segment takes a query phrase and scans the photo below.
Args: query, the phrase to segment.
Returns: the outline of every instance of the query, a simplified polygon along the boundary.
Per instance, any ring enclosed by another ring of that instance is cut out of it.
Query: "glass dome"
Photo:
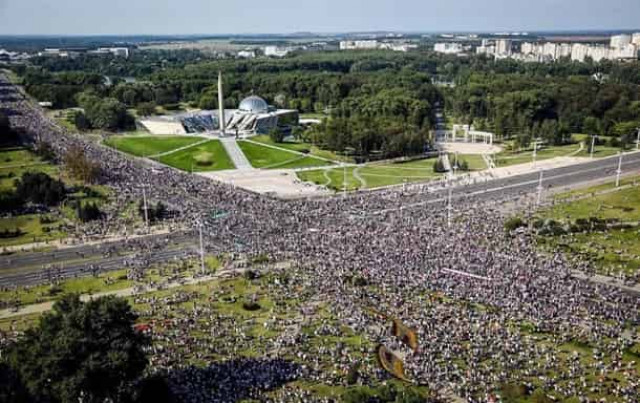
[[[244,112],[249,112],[257,114],[264,113],[268,112],[268,105],[265,100],[258,96],[249,96],[241,101],[238,109]]]

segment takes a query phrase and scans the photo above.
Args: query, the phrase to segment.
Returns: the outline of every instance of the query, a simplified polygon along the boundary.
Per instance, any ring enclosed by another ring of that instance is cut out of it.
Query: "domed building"
[[[277,109],[271,106],[262,98],[258,96],[252,95],[243,99],[236,110],[225,111],[225,127],[228,134],[237,132],[245,134],[250,133],[256,133],[263,134],[268,132],[273,128],[278,127],[285,131],[288,131],[300,122],[297,110],[289,110]]]
[[[140,124],[153,134],[171,134],[204,133],[210,132],[228,135],[241,134],[245,135],[256,134],[264,134],[277,127],[286,132],[290,132],[291,128],[299,124],[299,116],[297,110],[278,109],[269,105],[262,97],[252,95],[243,99],[239,104],[237,109],[226,110],[222,108],[218,111],[202,111],[152,117],[140,120]],[[221,76],[219,75],[218,89],[219,105],[224,105]]]
[[[240,103],[238,108],[238,112],[245,113],[252,113],[257,114],[266,113],[269,111],[269,107],[266,101],[261,97],[253,95],[243,99]]]

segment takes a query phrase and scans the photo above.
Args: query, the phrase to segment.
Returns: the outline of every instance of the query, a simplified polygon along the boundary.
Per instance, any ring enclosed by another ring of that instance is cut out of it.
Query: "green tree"
[[[72,146],[65,154],[63,158],[66,169],[69,171],[70,175],[77,179],[84,181],[86,183],[90,183],[96,181],[100,175],[101,171],[100,167],[97,163],[90,160],[86,155],[83,149],[79,146]]]
[[[83,304],[77,295],[67,295],[54,305],[52,312],[44,314],[37,326],[26,331],[25,335],[8,351],[8,363],[19,375],[31,395],[38,401],[68,402],[81,400],[87,402],[121,401],[132,394],[133,384],[141,375],[147,364],[145,350],[150,344],[150,339],[135,330],[133,326],[137,317],[126,300],[113,297],[104,297]]]
[[[271,140],[276,143],[281,143],[284,139],[284,133],[279,128],[275,127],[273,127],[268,133]]]
[[[155,114],[156,112],[156,104],[153,102],[146,102],[138,104],[137,108],[137,113],[141,116],[150,116]]]
[[[215,93],[207,92],[200,96],[198,103],[198,107],[201,109],[205,109],[212,110],[217,108],[217,102],[216,95]]]

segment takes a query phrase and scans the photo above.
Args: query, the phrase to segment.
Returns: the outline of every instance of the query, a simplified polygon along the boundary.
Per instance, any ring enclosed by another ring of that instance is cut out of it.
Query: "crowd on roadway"
[[[406,377],[439,393],[447,391],[472,402],[488,401],[501,386],[515,382],[589,403],[596,396],[609,396],[617,401],[637,402],[640,397],[640,374],[628,358],[628,350],[639,342],[640,299],[614,287],[572,277],[572,271],[593,272],[589,263],[559,254],[539,254],[529,232],[505,233],[502,194],[478,201],[458,195],[455,214],[446,208],[448,198],[419,189],[382,191],[343,197],[282,202],[227,185],[132,158],[59,128],[32,104],[18,96],[10,103],[12,124],[25,128],[32,138],[48,142],[60,156],[72,146],[81,146],[89,157],[102,165],[103,179],[122,200],[140,199],[144,185],[149,199],[166,201],[188,228],[203,227],[209,253],[234,253],[249,257],[266,256],[272,261],[290,260],[294,265],[288,272],[296,286],[274,283],[269,286],[280,301],[322,301],[333,319],[373,345],[383,344],[404,358]],[[159,370],[171,370],[171,384],[176,393],[190,401],[225,401],[230,396],[259,399],[264,391],[278,387],[277,401],[307,401],[313,399],[298,388],[279,387],[295,378],[333,385],[345,385],[345,372],[363,355],[360,347],[343,344],[306,344],[295,320],[273,319],[272,325],[282,336],[264,339],[246,334],[255,325],[202,306],[177,317],[172,300],[139,300],[151,308],[143,317],[166,317],[162,332],[156,333],[152,363]],[[256,360],[234,360],[202,369],[185,366],[184,358],[236,357],[244,342],[259,351]],[[419,349],[410,350],[390,334],[388,322],[379,313],[402,321],[418,335]],[[361,371],[378,380],[384,376],[372,360]],[[272,356],[284,345],[290,361]],[[180,303],[197,300],[194,295],[183,294]],[[207,338],[195,336],[208,328]],[[322,356],[331,356],[331,363],[323,362]],[[249,390],[246,395],[234,395],[239,390]],[[211,295],[216,302],[225,295]]]

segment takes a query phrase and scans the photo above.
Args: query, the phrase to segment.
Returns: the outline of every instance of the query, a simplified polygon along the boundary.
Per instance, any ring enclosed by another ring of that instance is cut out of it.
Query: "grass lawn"
[[[612,229],[602,232],[593,232],[572,234],[555,237],[540,237],[542,246],[558,247],[570,253],[582,255],[594,261],[602,272],[606,273],[622,271],[628,273],[636,273],[640,268],[640,227],[636,226],[628,229]],[[613,184],[609,183],[577,191],[573,191],[556,197],[559,203],[541,212],[541,217],[550,218],[563,223],[573,222],[577,219],[595,217],[602,219],[617,219],[623,222],[636,223],[640,220],[640,189],[636,186],[620,190],[597,195],[594,192],[613,190]],[[624,179],[623,185],[633,183],[638,177]],[[567,202],[560,202],[571,197],[580,197],[584,198]]]
[[[459,154],[458,157],[461,161],[466,161],[469,167],[469,170],[474,171],[478,171],[488,169],[488,168],[481,155],[475,154]],[[453,161],[450,156],[450,161],[454,162]]]
[[[344,178],[344,173],[345,169],[341,168],[335,168],[326,170],[323,169],[297,172],[297,176],[301,180],[325,186],[333,190],[342,191],[345,183]],[[362,189],[362,184],[353,175],[354,167],[348,167],[346,170],[346,182],[347,190],[352,191],[350,190]]]
[[[6,147],[0,149],[0,191],[4,191],[13,189],[15,180],[21,177],[24,173],[31,172],[43,172],[48,174],[53,177],[57,177],[60,173],[60,169],[56,166],[44,161],[28,149],[20,147]]]
[[[571,198],[582,196],[590,195],[595,196],[595,193],[605,191],[611,190],[615,189],[615,182],[607,182],[599,185],[591,186],[591,187],[575,189],[567,192],[560,193],[554,196],[555,199],[559,201]],[[621,187],[629,185],[637,185],[640,181],[640,177],[635,175],[627,177],[621,178],[620,183]]]
[[[25,148],[16,146],[18,147],[5,147],[0,149],[0,168],[10,168],[16,166],[39,164],[43,163],[42,159],[35,154],[29,150]]]
[[[544,216],[560,221],[574,221],[579,218],[597,217],[603,219],[615,218],[624,221],[636,221],[640,220],[640,189],[637,187],[630,188],[590,197],[568,203],[560,203],[545,211]],[[600,189],[606,189],[604,184]],[[629,183],[633,179],[627,179]]]
[[[495,155],[494,160],[497,167],[507,166],[527,163],[531,163],[533,160],[533,149],[514,152],[505,151]],[[537,150],[536,160],[538,161],[557,157],[568,156],[579,150],[580,146],[579,144],[570,144],[568,145],[543,147]],[[574,156],[582,156],[577,154]]]
[[[40,216],[36,214],[31,215],[23,215],[15,217],[6,217],[0,218],[0,231],[20,229],[23,233],[19,236],[14,238],[0,238],[0,247],[11,246],[35,242],[43,242],[63,238],[67,235],[57,227],[62,223],[58,220],[47,224],[40,223]]]
[[[274,169],[293,168],[330,165],[329,162],[311,157],[304,157],[299,154],[284,150],[276,149],[245,141],[238,141],[239,146],[253,167],[258,168]],[[297,143],[288,143],[293,144],[297,145]]]
[[[405,183],[425,182],[439,177],[442,175],[433,172],[433,167],[434,159],[426,159],[400,163],[388,163],[384,164],[374,163],[361,166],[356,168],[352,167],[345,168],[347,176],[346,181],[347,190],[369,189]],[[335,168],[326,170],[316,170],[297,172],[299,179],[321,185],[337,191],[343,190],[344,183],[344,168]],[[358,179],[358,176],[364,180],[364,183]],[[356,175],[353,174],[357,168]]]
[[[326,161],[317,159],[312,157],[300,156],[299,158],[292,160],[280,165],[269,167],[276,169],[291,169],[311,167],[316,167],[321,166],[332,165],[331,163]]]
[[[186,171],[203,172],[230,169],[234,169],[235,167],[232,161],[226,152],[219,140],[211,140],[207,142],[190,148],[165,155],[157,158],[158,161],[170,166]]]
[[[112,147],[124,152],[137,156],[151,156],[180,148],[202,141],[202,138],[193,136],[113,136],[108,138],[105,142],[108,146]]]
[[[250,137],[253,141],[278,147],[290,150],[302,152],[308,150],[310,155],[316,156],[336,161],[353,162],[352,158],[339,155],[332,151],[324,150],[317,146],[309,143],[291,141],[287,141],[280,143],[276,143],[267,135],[259,135],[259,136]]]
[[[91,276],[67,280],[62,282],[56,286],[48,284],[12,290],[0,291],[0,302],[6,303],[17,300],[21,305],[25,305],[43,302],[58,299],[61,295],[72,293],[87,294],[125,289],[134,285],[133,281],[127,279],[127,270],[123,269],[101,274],[95,277]]]
[[[100,207],[107,199],[110,191],[107,187],[93,185],[89,187],[92,191],[98,193],[94,196],[88,197],[82,190],[75,193],[66,195],[67,202],[65,207],[53,207],[46,215],[53,219],[52,223],[41,224],[38,215],[28,215],[0,218],[0,230],[10,230],[21,229],[24,234],[14,238],[0,238],[0,246],[11,246],[34,242],[43,242],[65,237],[64,231],[59,228],[62,224],[77,221],[76,211],[70,207],[71,201],[78,201],[83,204],[94,201]],[[44,173],[55,179],[60,178],[68,186],[84,186],[84,184],[68,176],[66,172],[60,167],[43,160],[30,150],[22,147],[6,147],[0,149],[0,191],[11,191],[15,189],[15,181],[20,178],[26,173]]]

